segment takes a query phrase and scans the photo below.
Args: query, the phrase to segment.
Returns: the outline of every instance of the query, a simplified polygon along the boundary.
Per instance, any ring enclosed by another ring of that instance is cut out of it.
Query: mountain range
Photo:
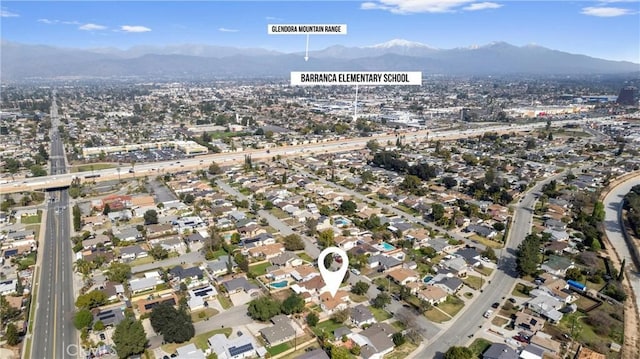
[[[640,64],[624,61],[612,61],[554,50],[534,45],[516,46],[503,42],[494,42],[486,45],[451,49],[438,49],[420,43],[397,39],[380,44],[362,47],[331,46],[322,50],[309,52],[309,61],[304,61],[304,53],[285,53],[257,48],[242,48],[189,44],[160,47],[138,46],[125,50],[113,48],[83,49],[64,48],[41,45],[30,45],[1,40],[0,70],[4,80],[21,80],[33,78],[77,77],[92,78],[111,78],[128,77],[151,78],[201,78],[274,77],[288,78],[291,71],[421,71],[425,74],[468,75],[500,75],[517,74],[540,75],[574,75],[636,73],[640,71]]]

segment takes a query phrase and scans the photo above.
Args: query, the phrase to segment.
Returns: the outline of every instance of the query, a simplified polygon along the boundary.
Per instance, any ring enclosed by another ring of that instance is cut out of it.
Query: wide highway
[[[70,215],[68,191],[64,189],[49,191],[46,197],[48,201],[47,208],[45,237],[39,239],[40,262],[39,279],[39,289],[37,294],[34,331],[32,344],[31,357],[36,359],[67,358],[75,357],[78,351],[77,333],[73,325],[74,301],[72,255],[70,236]],[[51,175],[61,175],[66,173],[66,162],[64,148],[57,129],[59,122],[57,114],[57,105],[54,97],[52,102],[51,115],[52,120],[50,160]]]
[[[11,181],[0,185],[0,194],[19,192],[38,189],[61,187],[69,186],[74,176],[85,180],[88,175],[91,181],[99,182],[113,180],[121,178],[133,178],[143,176],[155,176],[160,174],[186,170],[206,169],[212,161],[222,165],[229,165],[243,162],[246,155],[251,155],[253,160],[269,159],[275,156],[290,157],[307,156],[315,154],[343,152],[356,150],[364,148],[367,142],[374,139],[383,145],[388,141],[395,143],[397,134],[379,134],[368,137],[347,138],[343,140],[312,143],[305,143],[296,145],[276,147],[268,149],[250,149],[233,152],[202,155],[192,158],[158,162],[151,162],[135,164],[133,169],[129,164],[116,168],[74,173],[52,173],[47,176]],[[402,132],[403,142],[408,143],[427,140],[447,140],[461,138],[476,137],[486,132],[491,131],[503,133],[529,131],[547,126],[544,121],[520,125],[499,125],[463,130],[449,130],[437,132],[426,130]],[[552,126],[556,127],[568,124],[583,124],[588,121],[595,121],[604,120],[610,118],[594,118],[589,119],[554,121]]]

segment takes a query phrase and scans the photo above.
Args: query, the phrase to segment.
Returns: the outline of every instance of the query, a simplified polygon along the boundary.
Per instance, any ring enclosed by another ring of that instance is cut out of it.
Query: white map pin
[[[321,292],[329,291],[333,298],[336,294],[348,269],[348,257],[345,251],[337,247],[326,247],[320,254],[318,258],[318,267],[323,280],[325,282],[325,286]],[[333,253],[337,254],[343,259],[340,268],[336,271],[332,271],[326,268],[325,269],[324,260],[326,256]]]

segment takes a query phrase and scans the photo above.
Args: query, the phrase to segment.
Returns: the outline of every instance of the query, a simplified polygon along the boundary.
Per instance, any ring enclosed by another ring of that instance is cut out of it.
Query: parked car
[[[493,310],[487,310],[483,315],[483,317],[488,318],[489,318],[489,317],[493,312]]]
[[[498,302],[494,302],[491,307],[495,309],[497,309],[499,307],[499,303]]]

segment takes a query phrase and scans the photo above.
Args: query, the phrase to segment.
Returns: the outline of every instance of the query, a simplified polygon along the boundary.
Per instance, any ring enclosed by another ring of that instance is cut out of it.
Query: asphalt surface
[[[31,178],[15,181],[0,185],[0,193],[8,193],[19,192],[29,189],[38,189],[69,185],[74,177],[83,178],[88,175],[96,176],[90,179],[96,182],[102,182],[108,180],[134,178],[141,176],[155,176],[165,173],[201,169],[206,169],[212,161],[222,165],[229,165],[243,162],[247,154],[251,155],[254,160],[269,159],[278,155],[285,157],[290,156],[303,156],[315,153],[328,153],[343,152],[365,148],[367,141],[376,140],[380,143],[385,143],[389,140],[395,141],[397,134],[378,134],[370,137],[358,137],[341,140],[276,147],[269,149],[248,149],[243,151],[224,153],[201,155],[194,158],[139,164],[133,169],[135,173],[114,169],[97,170],[90,172],[71,173],[60,175],[51,174],[45,177]],[[547,126],[545,122],[537,122],[524,125],[508,125],[502,124],[474,129],[435,132],[427,130],[403,133],[404,140],[409,142],[425,140],[441,140],[474,137],[488,131],[503,132],[526,131]],[[561,126],[568,123],[577,124],[583,124],[588,120],[567,120],[563,121],[555,121],[553,126]],[[587,121],[600,121],[611,117],[590,119]]]
[[[32,346],[32,358],[41,359],[74,357],[78,350],[77,334],[73,324],[74,305],[72,252],[70,238],[71,225],[68,190],[50,190],[47,195],[48,200],[45,237],[41,239],[40,247],[41,255],[39,286],[37,296]],[[54,98],[52,105],[51,112],[52,121],[50,159],[50,173],[54,175],[66,173],[66,162],[63,145],[58,133],[57,127],[59,123],[57,115],[57,105]]]
[[[622,209],[622,202],[623,198],[631,189],[635,185],[640,185],[640,177],[636,177],[622,183],[611,190],[604,199],[605,213],[605,229],[607,237],[615,249],[619,257],[626,260],[627,274],[636,298],[636,306],[640,310],[640,276],[638,272],[638,268],[632,270],[635,266],[628,247],[622,232],[622,225],[619,220],[619,216]]]

